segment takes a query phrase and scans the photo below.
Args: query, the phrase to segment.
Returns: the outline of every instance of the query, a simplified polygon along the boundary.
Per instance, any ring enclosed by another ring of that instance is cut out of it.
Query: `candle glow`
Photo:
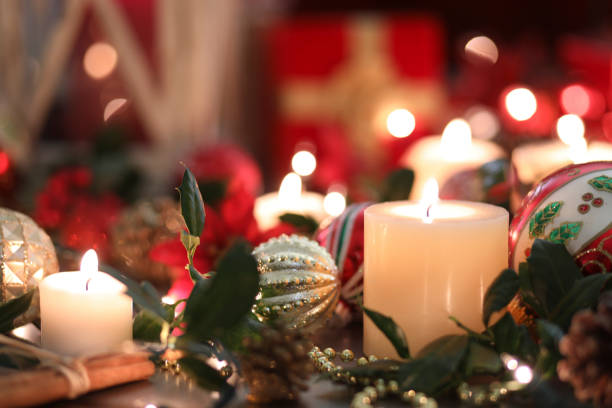
[[[423,194],[420,203],[423,208],[423,214],[422,219],[424,223],[430,224],[433,222],[435,210],[434,211],[435,207],[439,200],[439,188],[437,183],[434,178],[430,178],[424,185]]]

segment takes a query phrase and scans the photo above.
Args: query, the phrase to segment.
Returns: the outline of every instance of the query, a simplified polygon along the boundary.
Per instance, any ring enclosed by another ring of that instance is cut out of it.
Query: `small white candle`
[[[493,142],[476,139],[472,139],[469,124],[461,119],[453,119],[445,128],[442,136],[432,136],[421,139],[413,146],[401,160],[403,166],[413,169],[415,173],[415,178],[411,196],[412,200],[420,200],[425,182],[431,178],[435,178],[442,187],[450,177],[462,171],[476,168],[488,162],[505,157],[503,149]]]
[[[44,348],[63,354],[72,356],[97,354],[106,352],[116,348],[124,342],[132,339],[132,301],[125,293],[126,287],[108,274],[98,271],[98,263],[95,251],[90,250],[83,256],[80,272],[63,272],[51,275],[42,280],[40,284],[41,330],[41,341]]]
[[[256,199],[254,209],[254,216],[260,228],[264,230],[276,226],[279,222],[279,217],[286,213],[294,213],[314,218],[317,222],[321,222],[326,216],[323,203],[324,201],[324,196],[314,192],[302,192],[302,184],[300,176],[295,173],[290,173],[285,176],[282,182],[278,192],[269,193],[261,196]]]
[[[462,332],[449,318],[452,314],[469,327],[477,331],[483,328],[481,320],[482,302],[487,288],[494,279],[508,264],[508,212],[503,208],[482,203],[458,201],[436,201],[436,197],[421,203],[402,201],[377,204],[367,208],[365,212],[364,289],[364,306],[392,317],[405,332],[411,352],[414,356],[425,345],[439,336]],[[382,357],[398,357],[391,344],[368,318],[364,316],[364,352]]]

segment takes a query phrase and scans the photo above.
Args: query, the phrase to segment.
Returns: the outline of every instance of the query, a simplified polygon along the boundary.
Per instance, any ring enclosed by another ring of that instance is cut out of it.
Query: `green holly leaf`
[[[483,301],[483,315],[482,320],[485,326],[488,326],[491,315],[507,306],[516,294],[520,286],[519,278],[515,271],[511,269],[504,269],[488,288]]]
[[[573,239],[577,237],[582,227],[582,222],[567,222],[569,223],[564,223],[558,228],[552,230],[548,236],[548,240],[554,243],[564,244],[568,240]]]
[[[563,297],[567,295],[574,285],[576,281],[582,278],[582,274],[564,245],[537,239],[534,243],[530,254],[527,260],[531,286],[532,291],[543,310],[535,310],[541,318],[549,318],[550,314],[557,306]],[[523,299],[527,302],[527,296]]]
[[[141,310],[134,318],[132,329],[134,340],[138,340],[148,342],[161,342],[161,335],[165,322],[167,325],[167,322],[156,315],[146,310]]]
[[[535,294],[532,282],[533,278],[527,262],[523,262],[519,264],[519,278],[520,290],[519,292],[521,300],[531,307],[538,315],[542,316],[547,315],[546,307]]]
[[[203,279],[197,281],[186,303],[184,318],[187,324],[185,336],[202,341],[207,340],[214,336],[222,335],[223,331],[232,327],[249,313],[259,290],[259,275],[255,258],[251,254],[251,249],[247,243],[240,240],[235,243],[223,256],[217,265],[215,275],[210,279]]]
[[[596,189],[600,191],[603,191],[612,193],[612,177],[609,177],[605,175],[601,175],[599,176],[589,180],[588,183]]]
[[[405,168],[401,168],[391,172],[385,181],[382,194],[381,195],[381,201],[391,201],[406,200],[409,198],[413,185],[415,176],[413,170]]]
[[[219,391],[229,386],[219,371],[218,371],[209,365],[203,360],[194,355],[188,355],[188,356],[181,358],[178,362],[182,370],[201,387],[208,390]]]
[[[541,210],[535,213],[530,220],[529,227],[529,237],[534,238],[540,237],[544,234],[546,226],[551,223],[554,218],[559,212],[563,204],[561,201],[557,201],[551,203],[547,205]]]
[[[115,269],[108,265],[101,265],[100,270],[110,275],[125,285],[128,288],[126,294],[131,297],[135,304],[136,304],[143,309],[147,310],[165,320],[166,312],[161,301],[161,297],[157,291],[150,282],[146,281],[139,283],[125,276]]]
[[[534,360],[538,352],[537,344],[533,341],[526,327],[516,325],[516,324],[510,313],[506,313],[501,319],[489,328],[493,336],[495,348],[499,353],[508,353],[530,361]]]
[[[365,313],[372,321],[383,333],[392,344],[399,356],[405,359],[410,358],[410,353],[404,332],[401,327],[396,324],[392,318],[370,309],[362,307]]]
[[[189,264],[192,264],[195,252],[200,243],[200,237],[196,236],[190,234],[185,231],[181,231],[180,236],[181,241],[187,252]]]
[[[602,289],[608,280],[612,279],[612,274],[596,274],[588,276],[576,281],[568,293],[561,299],[551,315],[550,320],[558,325],[564,330],[568,330],[573,316],[577,311],[595,306],[599,298]]]
[[[29,309],[33,298],[37,291],[36,289],[29,291],[22,295],[7,302],[0,304],[0,333],[5,333],[14,329],[15,327],[14,321]]]
[[[197,237],[201,236],[205,221],[205,216],[204,203],[196,180],[194,176],[188,168],[185,169],[181,185],[177,189],[180,195],[181,211],[183,217],[190,234]]]
[[[299,214],[291,213],[287,213],[280,215],[279,219],[283,222],[291,225],[295,227],[299,230],[303,231],[309,234],[313,234],[317,230],[319,226],[318,222],[312,217]]]
[[[415,359],[401,365],[398,374],[398,378],[401,391],[413,390],[431,395],[435,395],[453,386],[456,381],[453,381],[457,367],[454,363],[456,360],[445,360],[444,358],[433,356],[429,356],[421,358]],[[463,358],[463,354],[459,357]]]
[[[503,367],[499,354],[493,349],[491,347],[485,346],[475,341],[470,341],[468,350],[465,361],[463,372],[467,377],[477,374],[494,374],[499,372]]]
[[[559,341],[560,341],[564,334],[563,330],[559,326],[552,322],[545,319],[536,319],[536,325],[538,332],[539,337],[542,345],[552,350],[557,350]]]

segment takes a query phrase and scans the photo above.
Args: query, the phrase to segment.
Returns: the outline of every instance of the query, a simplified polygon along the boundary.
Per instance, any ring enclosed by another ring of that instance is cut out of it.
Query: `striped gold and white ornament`
[[[281,321],[290,328],[301,328],[314,329],[323,325],[332,314],[339,298],[340,287],[337,268],[329,253],[316,242],[305,237],[294,235],[283,235],[273,238],[255,248],[253,254],[257,260],[260,277],[260,291],[253,311],[261,321]]]

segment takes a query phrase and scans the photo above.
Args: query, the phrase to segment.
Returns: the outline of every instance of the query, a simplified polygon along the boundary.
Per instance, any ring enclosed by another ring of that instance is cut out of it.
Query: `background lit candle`
[[[468,123],[462,119],[454,119],[447,124],[441,137],[437,136],[426,137],[417,141],[401,160],[402,165],[415,170],[415,179],[410,199],[419,200],[426,180],[434,177],[442,187],[450,177],[462,171],[476,168],[483,164],[505,156],[504,151],[496,143],[472,138],[471,129]]]
[[[457,201],[436,201],[436,196],[420,203],[412,202],[392,202],[373,205],[365,210],[364,306],[390,316],[403,328],[413,355],[429,342],[439,336],[461,332],[448,318],[451,314],[476,331],[483,328],[480,317],[485,290],[501,270],[507,267],[508,212],[503,208],[481,203]],[[393,348],[369,319],[364,318],[364,353],[380,356],[398,357]]]
[[[108,274],[98,271],[98,263],[95,251],[90,250],[83,256],[80,272],[63,272],[48,276],[40,284],[41,328],[41,339],[43,347],[67,355],[87,355],[107,352],[119,346],[124,342],[132,339],[132,301],[125,293],[126,287]]]
[[[256,199],[254,209],[254,215],[260,228],[264,230],[274,227],[280,222],[279,217],[286,213],[295,213],[314,218],[317,222],[321,222],[326,216],[323,203],[324,199],[323,195],[314,192],[302,191],[302,182],[300,176],[295,173],[288,173],[282,181],[278,192],[274,192],[263,195]]]

